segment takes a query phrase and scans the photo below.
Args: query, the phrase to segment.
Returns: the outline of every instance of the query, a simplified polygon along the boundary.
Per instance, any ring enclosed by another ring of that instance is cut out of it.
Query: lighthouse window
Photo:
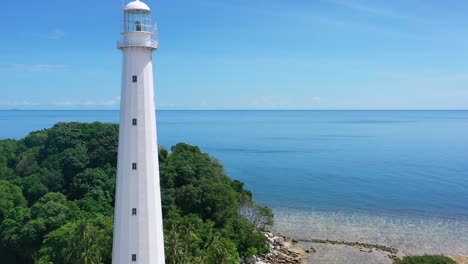
[[[133,119],[132,120],[132,125],[135,126],[137,125],[137,119],[135,118]]]
[[[137,170],[137,163],[132,163],[132,168],[133,170]]]
[[[137,209],[136,208],[132,208],[132,215],[137,215]]]
[[[137,81],[137,76],[135,75],[131,77],[133,78],[132,79],[133,83],[136,83]]]
[[[136,21],[135,24],[136,31],[142,31],[142,26],[140,21]]]
[[[134,263],[137,259],[137,258],[136,254],[132,254],[132,261],[134,261]]]

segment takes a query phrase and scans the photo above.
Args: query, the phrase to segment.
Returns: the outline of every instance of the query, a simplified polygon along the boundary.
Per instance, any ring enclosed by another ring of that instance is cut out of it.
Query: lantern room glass
[[[151,12],[147,10],[137,10],[131,9],[133,10],[125,10],[124,13],[124,32],[140,32],[138,31],[150,32],[152,31]]]

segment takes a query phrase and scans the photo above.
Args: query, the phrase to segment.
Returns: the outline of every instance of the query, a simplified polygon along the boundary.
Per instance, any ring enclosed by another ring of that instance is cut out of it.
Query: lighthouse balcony
[[[130,47],[138,47],[149,48],[155,50],[157,50],[159,47],[159,43],[157,39],[136,40],[130,40],[126,39],[128,40],[122,40],[117,42],[117,47],[118,49],[122,49]]]

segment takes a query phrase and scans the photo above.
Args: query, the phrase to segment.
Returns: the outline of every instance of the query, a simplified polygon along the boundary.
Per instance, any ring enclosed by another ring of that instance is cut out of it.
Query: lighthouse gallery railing
[[[159,47],[159,41],[156,39],[151,39],[147,40],[121,40],[117,42],[117,47],[120,49],[128,47],[145,47],[149,48],[158,49]]]

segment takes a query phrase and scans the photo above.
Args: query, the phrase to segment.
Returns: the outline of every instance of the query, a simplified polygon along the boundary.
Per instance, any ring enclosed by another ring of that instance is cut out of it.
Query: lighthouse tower
[[[118,42],[118,47],[123,53],[123,61],[118,159],[116,197],[112,263],[117,264],[123,263],[160,264],[165,263],[159,172],[153,77],[152,52],[158,49],[158,42],[156,38],[156,28],[152,26],[151,9],[143,2],[137,0],[127,4],[123,11],[123,39]]]

